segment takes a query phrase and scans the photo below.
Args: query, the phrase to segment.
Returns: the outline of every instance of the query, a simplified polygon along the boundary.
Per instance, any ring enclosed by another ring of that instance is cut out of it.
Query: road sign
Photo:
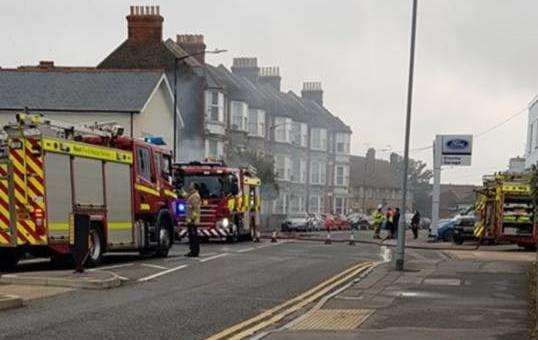
[[[441,141],[440,152],[441,150],[441,165],[462,166],[471,166],[472,148],[472,135],[440,135],[442,136],[437,136],[436,141],[439,140]]]

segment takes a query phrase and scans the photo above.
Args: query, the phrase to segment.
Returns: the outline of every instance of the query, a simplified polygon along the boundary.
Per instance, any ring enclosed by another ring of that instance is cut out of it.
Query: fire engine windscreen
[[[202,198],[219,198],[227,195],[228,194],[233,194],[232,186],[237,184],[230,176],[224,175],[186,175],[183,179],[183,188],[188,189],[192,183],[198,183],[199,187],[199,193]]]

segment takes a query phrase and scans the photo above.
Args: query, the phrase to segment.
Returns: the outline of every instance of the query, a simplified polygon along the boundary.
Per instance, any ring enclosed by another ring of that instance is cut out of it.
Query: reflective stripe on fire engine
[[[58,222],[56,223],[50,223],[48,224],[50,232],[51,231],[62,231],[69,230],[69,224],[68,222],[62,223],[63,222]]]
[[[128,221],[121,221],[119,222],[108,222],[107,225],[109,230],[120,230],[131,229],[132,227],[132,223]]]
[[[129,164],[133,164],[133,157],[131,152],[117,149],[93,145],[91,145],[84,143],[52,138],[43,138],[43,149],[50,152],[60,153],[65,154],[114,162]]]
[[[17,216],[17,244],[46,244],[47,240],[46,225],[46,220],[42,217],[40,218],[42,225],[37,226],[32,217],[32,213],[39,213],[43,215],[45,211],[44,192],[44,175],[40,141],[33,139],[26,138],[21,140],[13,139],[12,144],[18,147],[10,148],[9,155],[9,159],[12,165],[13,173],[14,195],[13,199],[16,206]],[[0,196],[3,196],[0,201],[9,202],[7,181],[3,181],[6,185],[1,185]],[[0,210],[1,217],[9,221],[10,220],[9,207],[9,203]],[[2,175],[7,175],[7,171],[4,167]]]
[[[222,228],[199,228],[201,227],[197,228],[197,233],[199,237],[214,237],[218,238],[225,237],[231,235],[230,231],[226,229]],[[180,238],[187,236],[188,231],[187,228],[182,227],[179,231],[178,234]]]
[[[160,196],[160,195],[159,191],[149,187],[139,184],[135,184],[135,188],[136,190],[151,194],[155,196]]]
[[[141,203],[143,204],[140,204],[140,210],[147,211],[151,210],[150,209],[150,205],[145,203]]]
[[[177,198],[177,195],[173,192],[169,190],[165,189],[164,190],[165,195],[166,195],[173,198]]]

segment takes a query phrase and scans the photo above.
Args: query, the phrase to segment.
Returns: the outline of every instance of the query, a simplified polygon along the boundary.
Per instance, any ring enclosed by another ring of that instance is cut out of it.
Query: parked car
[[[344,215],[335,215],[334,218],[334,225],[337,231],[338,230],[349,230],[351,225],[350,223]]]
[[[308,217],[309,220],[313,231],[319,231],[324,229],[324,220],[321,215],[317,214],[310,214]]]
[[[281,230],[284,232],[310,231],[314,228],[312,226],[312,222],[309,217],[309,216],[305,214],[287,218],[284,221],[281,225]]]
[[[453,240],[453,236],[454,232],[453,228],[455,224],[456,220],[454,219],[443,219],[439,221],[438,228],[438,232],[437,239],[441,241],[445,241],[450,242]]]
[[[454,230],[453,237],[453,243],[462,245],[465,240],[474,239],[474,229],[475,219],[474,215],[467,215],[463,216],[458,216],[454,218],[455,222],[453,229]]]
[[[347,220],[348,220],[352,228],[357,229],[367,229],[369,228],[371,224],[369,219],[367,215],[360,213],[352,213],[347,216]]]

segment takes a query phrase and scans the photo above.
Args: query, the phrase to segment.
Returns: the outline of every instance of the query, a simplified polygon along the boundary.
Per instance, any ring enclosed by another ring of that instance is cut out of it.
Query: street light
[[[188,58],[205,54],[217,54],[227,52],[227,50],[223,49],[216,49],[209,51],[203,51],[186,55],[181,57],[175,57],[174,62],[174,106],[173,129],[173,161],[177,161],[176,156],[177,158],[177,96],[178,84],[177,68],[178,62],[184,60]]]
[[[412,103],[413,87],[414,65],[415,42],[416,30],[417,0],[413,0],[412,15],[412,21],[410,45],[409,74],[408,78],[407,99],[406,125],[405,138],[404,161],[404,167],[402,177],[402,195],[401,214],[403,214],[403,218],[400,218],[398,229],[397,249],[395,259],[395,266],[397,271],[403,271],[404,267],[405,235],[406,221],[405,217],[406,211],[407,189],[408,181],[409,151],[410,128]]]

